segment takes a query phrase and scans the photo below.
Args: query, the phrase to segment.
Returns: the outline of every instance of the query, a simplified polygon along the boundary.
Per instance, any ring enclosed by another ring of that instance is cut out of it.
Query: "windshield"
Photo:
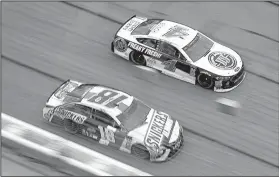
[[[154,26],[160,23],[163,20],[156,19],[158,20],[154,19],[150,19],[140,24],[131,34],[134,35],[147,35],[151,32],[150,31],[153,27]]]
[[[200,33],[198,33],[194,39],[187,45],[183,48],[183,49],[193,62],[195,62],[202,58],[205,55],[209,52],[212,47],[214,43],[210,40]]]
[[[140,101],[135,98],[130,106],[121,114],[117,116],[117,117],[122,124],[126,129],[130,130],[134,129],[145,122],[147,116],[151,109],[151,108],[146,105]]]

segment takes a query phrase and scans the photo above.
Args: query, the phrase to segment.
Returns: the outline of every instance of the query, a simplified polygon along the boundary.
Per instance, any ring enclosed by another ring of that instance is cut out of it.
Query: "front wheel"
[[[146,66],[146,61],[143,55],[138,52],[132,51],[130,55],[130,59],[134,64],[139,65]]]
[[[148,150],[142,145],[133,145],[131,149],[131,153],[134,155],[143,159],[150,159],[150,154]]]
[[[197,77],[197,81],[201,87],[205,88],[206,89],[211,89],[213,87],[214,83],[213,78],[208,74],[204,72],[200,72],[202,73],[199,73]]]

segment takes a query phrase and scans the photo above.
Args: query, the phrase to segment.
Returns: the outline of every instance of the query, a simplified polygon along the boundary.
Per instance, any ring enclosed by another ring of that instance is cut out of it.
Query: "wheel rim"
[[[199,81],[200,85],[201,85],[206,88],[207,88],[211,87],[212,83],[212,81],[211,77],[205,74],[201,74],[199,77]]]

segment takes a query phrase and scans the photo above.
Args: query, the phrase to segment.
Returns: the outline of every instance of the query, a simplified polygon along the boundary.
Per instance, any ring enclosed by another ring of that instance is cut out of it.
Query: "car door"
[[[178,49],[170,44],[166,42],[161,41],[158,46],[158,50],[164,54],[161,58],[161,63],[157,65],[159,70],[163,73],[181,80],[192,83],[195,83],[195,77],[192,72],[193,72],[193,68],[192,66]]]
[[[151,49],[147,48],[143,51],[143,55],[146,61],[146,65],[149,67],[157,69],[156,65],[160,63],[160,59],[159,59],[162,55],[157,51],[158,44],[158,40],[153,39],[149,38],[137,38],[137,41],[141,44],[146,47],[147,45]],[[159,55],[160,57],[158,57]]]
[[[125,138],[127,133],[112,117],[107,114],[103,112],[98,110],[94,110],[94,112],[92,116],[92,120],[91,122],[95,124],[97,129],[98,135],[98,140],[100,144],[108,145],[114,147],[118,149],[121,147],[123,142]]]
[[[196,83],[196,75],[195,77],[196,71],[196,67],[194,67],[190,64],[187,62],[182,60],[181,62],[180,60],[176,62],[175,67],[176,68],[175,72],[177,75],[178,79],[194,84]]]

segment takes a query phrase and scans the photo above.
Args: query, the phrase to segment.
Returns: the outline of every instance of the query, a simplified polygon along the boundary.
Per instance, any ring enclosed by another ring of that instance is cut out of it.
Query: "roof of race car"
[[[80,102],[85,105],[89,106],[95,109],[102,111],[111,115],[117,116],[122,113],[124,109],[130,106],[134,98],[134,97],[128,94],[118,90],[109,87],[103,86],[95,86],[86,93],[86,94]]]
[[[195,30],[187,26],[174,22],[166,20],[162,20],[159,24],[153,26],[150,32],[147,36],[152,38],[159,39],[165,41],[167,41],[173,45],[177,47],[182,48],[192,41],[197,34],[198,32]]]

